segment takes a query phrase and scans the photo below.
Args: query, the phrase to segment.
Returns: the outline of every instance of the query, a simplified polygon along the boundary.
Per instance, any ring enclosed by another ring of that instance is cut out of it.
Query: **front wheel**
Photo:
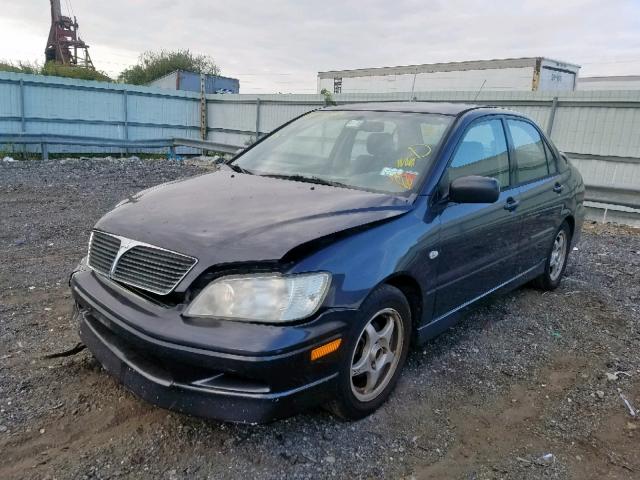
[[[340,368],[337,397],[329,407],[335,414],[346,419],[360,419],[372,413],[385,402],[394,388],[406,358],[410,343],[411,323],[410,307],[406,298],[398,288],[387,285],[381,285],[362,304],[359,314],[357,333],[347,341]]]
[[[545,264],[545,270],[543,274],[538,277],[535,281],[535,285],[544,290],[554,290],[559,286],[562,276],[566,268],[571,240],[570,228],[566,221],[562,223],[556,234]]]

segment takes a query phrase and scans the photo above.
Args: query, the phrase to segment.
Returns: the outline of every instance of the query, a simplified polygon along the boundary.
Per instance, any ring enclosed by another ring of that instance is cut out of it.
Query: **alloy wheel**
[[[556,281],[562,272],[567,254],[567,236],[564,230],[560,230],[555,238],[551,253],[549,275],[552,281]]]
[[[387,308],[376,312],[366,324],[359,337],[352,357],[351,368],[351,388],[355,397],[362,402],[367,402],[375,399],[386,387],[396,371],[402,352],[404,341],[403,321],[401,316],[394,308]]]

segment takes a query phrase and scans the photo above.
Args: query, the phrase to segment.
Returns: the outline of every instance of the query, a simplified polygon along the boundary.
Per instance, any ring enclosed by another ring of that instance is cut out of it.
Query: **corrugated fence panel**
[[[640,108],[564,107],[559,107],[554,124],[553,139],[560,149],[576,153],[607,156],[640,157]]]
[[[637,191],[640,197],[640,170],[638,163],[630,162],[613,162],[605,160],[600,160],[577,158],[572,158],[571,162],[580,170],[586,185],[597,187],[614,187],[633,191]]]
[[[88,121],[100,121],[105,122],[122,120],[123,101],[121,92],[110,90],[78,90],[68,87],[51,87],[44,84],[32,85],[28,84],[24,86],[25,108],[25,114],[27,118],[47,119],[64,119]]]
[[[284,123],[292,119],[309,111],[319,108],[322,105],[315,105],[297,104],[293,103],[289,104],[283,104],[266,103],[261,105],[260,110],[260,131],[268,132],[278,127]]]
[[[129,123],[151,124],[163,125],[186,128],[192,127],[199,128],[200,123],[199,102],[197,99],[188,99],[176,97],[157,97],[153,96],[136,94],[134,91],[127,94],[128,104],[128,119]],[[157,137],[147,137],[150,138],[159,138]]]
[[[255,135],[228,132],[214,131],[209,131],[207,140],[214,142],[231,145],[235,145],[241,147],[247,146],[255,141]]]
[[[0,80],[0,119],[3,117],[19,117],[21,113],[20,110],[20,88],[19,84],[14,84],[2,82]]]
[[[256,117],[256,107],[253,103],[233,101],[226,101],[222,102],[209,102],[207,108],[208,128],[215,130],[237,130],[249,132],[254,132],[256,124],[255,115]]]

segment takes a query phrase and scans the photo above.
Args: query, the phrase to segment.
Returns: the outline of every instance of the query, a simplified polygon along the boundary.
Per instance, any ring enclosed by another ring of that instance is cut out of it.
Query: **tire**
[[[336,415],[346,420],[355,420],[363,418],[374,412],[388,399],[396,384],[407,357],[412,332],[410,307],[406,298],[400,290],[388,285],[382,285],[374,290],[362,304],[357,316],[357,324],[345,345],[339,369],[338,384],[336,399],[327,407]]]
[[[556,233],[552,244],[549,250],[545,264],[545,270],[539,277],[534,280],[534,285],[543,290],[548,291],[555,290],[559,285],[566,268],[571,244],[571,232],[568,224],[565,220]]]

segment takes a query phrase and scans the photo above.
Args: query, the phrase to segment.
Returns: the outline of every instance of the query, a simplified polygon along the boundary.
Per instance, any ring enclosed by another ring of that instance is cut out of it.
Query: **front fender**
[[[296,263],[290,272],[329,271],[333,276],[332,287],[327,299],[327,306],[342,308],[358,308],[373,289],[390,278],[399,275],[405,275],[413,278],[419,284],[423,300],[432,295],[437,271],[437,259],[433,260],[429,258],[429,252],[437,248],[438,223],[424,221],[424,207],[415,209],[410,213],[364,231],[355,233],[313,253]],[[431,314],[423,309],[423,315]]]

